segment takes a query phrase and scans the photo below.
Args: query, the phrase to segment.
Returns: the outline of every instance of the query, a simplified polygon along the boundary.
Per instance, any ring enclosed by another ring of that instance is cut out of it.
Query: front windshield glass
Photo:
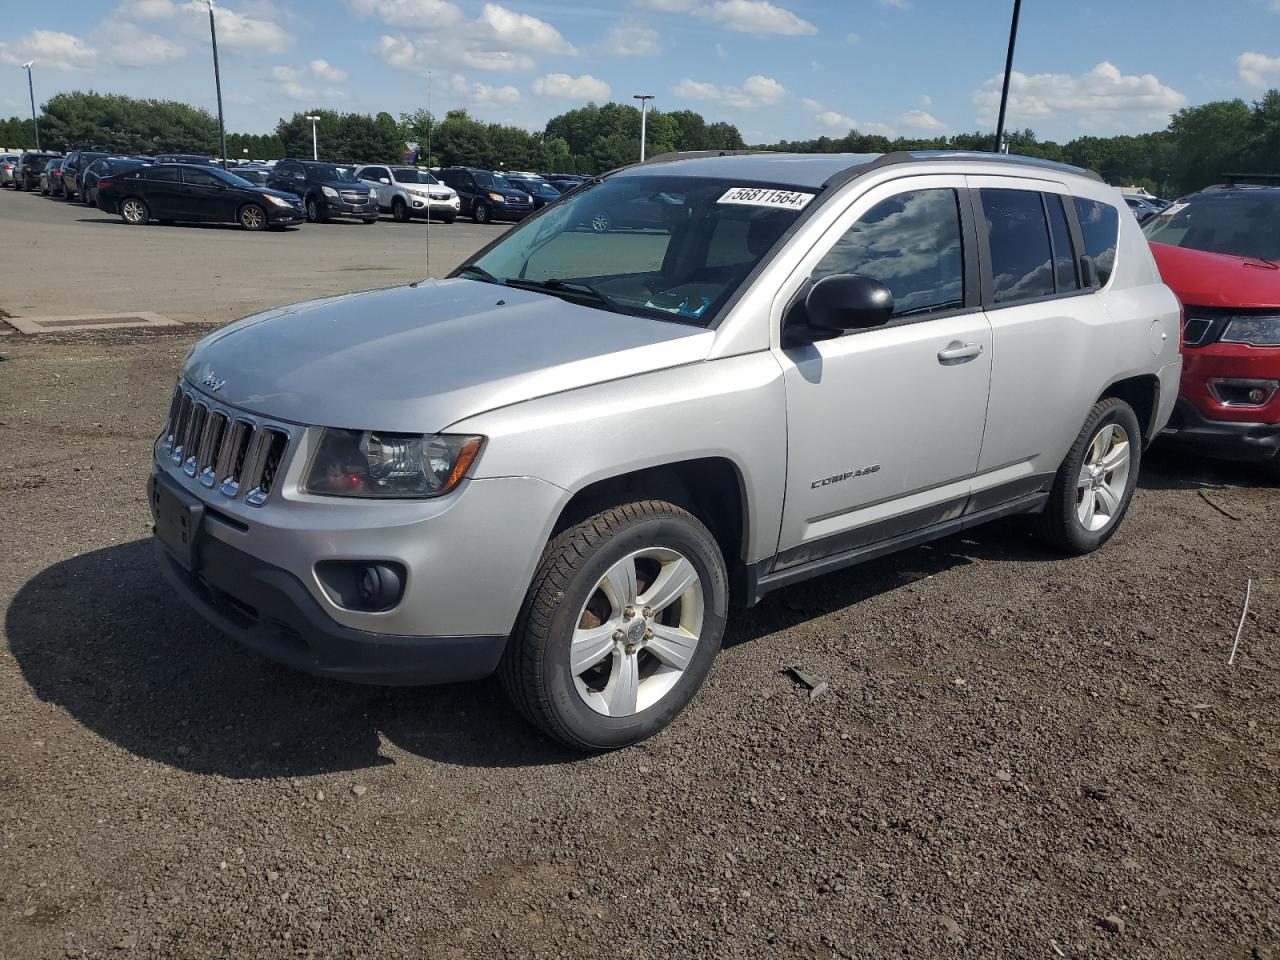
[[[354,168],[335,164],[312,164],[305,167],[309,181],[322,182],[335,181],[347,183],[358,183],[359,181],[354,172]]]
[[[1143,229],[1148,241],[1239,257],[1280,260],[1280,190],[1224,190],[1197,195],[1183,202],[1176,203],[1149,220]]]
[[[202,172],[206,172],[221,180],[231,186],[243,188],[252,188],[254,184],[240,176],[230,173],[219,168],[214,167]]]
[[[478,171],[474,173],[474,178],[479,186],[492,188],[496,187],[512,189],[512,187],[509,181],[502,175],[483,171]]]
[[[433,184],[438,182],[430,173],[416,169],[396,169],[392,171],[394,179],[398,182],[412,184]]]
[[[748,184],[720,179],[627,174],[596,183],[544,208],[547,212],[514,229],[470,267],[459,269],[462,276],[536,289],[602,309],[704,326],[712,322],[732,295],[814,197],[813,191],[772,184]]]
[[[267,171],[250,169],[249,170],[241,169],[234,175],[254,185],[258,186],[265,185],[267,179]]]

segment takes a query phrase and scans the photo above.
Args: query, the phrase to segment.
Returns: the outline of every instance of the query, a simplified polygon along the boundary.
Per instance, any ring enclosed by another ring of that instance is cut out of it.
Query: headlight
[[[337,199],[339,196],[338,192],[334,189],[328,186],[322,186],[322,194],[327,197]]]
[[[491,192],[487,195],[489,199],[497,203],[502,203],[506,202],[506,198],[503,195]]]
[[[376,201],[377,197],[376,190],[370,189],[368,195],[369,201]]]
[[[266,199],[278,207],[290,208],[291,204],[285,199],[269,194],[262,194]]]
[[[1220,339],[1224,342],[1243,343],[1262,346],[1280,346],[1280,316],[1274,317],[1236,317],[1229,321]]]
[[[481,449],[483,436],[429,435],[325,429],[307,472],[303,490],[310,494],[370,498],[427,498],[441,496],[455,487],[465,475]]]

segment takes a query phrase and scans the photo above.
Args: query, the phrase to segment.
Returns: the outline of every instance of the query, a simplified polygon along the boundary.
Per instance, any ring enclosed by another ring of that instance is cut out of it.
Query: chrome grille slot
[[[222,479],[219,489],[223,495],[233,498],[238,495],[245,465],[254,440],[255,430],[253,423],[237,419],[228,432],[227,442],[224,446],[225,466],[218,471]]]
[[[183,471],[187,476],[192,477],[196,476],[198,453],[202,443],[204,430],[210,409],[206,404],[197,402],[194,406],[184,438],[183,450],[184,456],[182,467]]]
[[[227,415],[220,411],[213,411],[208,415],[197,456],[197,470],[200,483],[205,487],[212,488],[216,480],[216,466],[228,420]]]
[[[180,387],[176,387],[172,399],[163,434],[163,447],[165,452],[171,454],[175,440],[175,430],[184,395]]]
[[[247,473],[251,486],[245,497],[246,502],[255,506],[259,506],[266,502],[275,484],[288,442],[288,436],[282,431],[270,427],[259,430],[255,446],[253,462]]]
[[[170,452],[173,463],[181,465],[183,458],[184,443],[187,430],[194,405],[191,396],[183,392],[181,399],[173,433],[173,441]]]

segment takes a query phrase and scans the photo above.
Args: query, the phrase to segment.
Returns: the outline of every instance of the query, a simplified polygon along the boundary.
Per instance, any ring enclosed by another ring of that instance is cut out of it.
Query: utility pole
[[[1004,131],[1006,112],[1020,11],[1021,0],[1014,0],[1013,10],[998,118],[995,145],[995,152],[1004,153]]]
[[[646,115],[647,101],[654,99],[654,95],[640,94],[642,95],[633,95],[633,99],[638,99],[641,103],[641,126],[640,149],[640,162],[644,163],[646,154]]]
[[[214,0],[207,0],[210,26],[217,101],[219,130],[222,162],[224,171],[229,165],[227,151],[222,98],[220,82],[220,75],[214,14]]]
[[[37,116],[36,112],[33,88],[32,71],[32,66],[35,61],[29,61],[21,65],[28,73],[29,90],[35,139],[35,147],[38,152],[40,147]]]
[[[315,115],[309,115],[304,118],[311,121],[313,126],[313,160],[318,160],[318,148],[317,127],[317,123],[321,118]]]

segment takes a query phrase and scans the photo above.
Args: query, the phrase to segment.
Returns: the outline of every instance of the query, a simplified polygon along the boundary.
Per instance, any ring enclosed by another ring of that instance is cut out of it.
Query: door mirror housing
[[[390,185],[391,180],[385,177],[378,178],[378,183],[385,185]]]
[[[891,292],[884,284],[874,278],[858,274],[835,274],[823,278],[812,286],[805,298],[805,318],[808,326],[824,333],[842,333],[846,331],[881,326],[891,319],[894,309],[894,300]]]

